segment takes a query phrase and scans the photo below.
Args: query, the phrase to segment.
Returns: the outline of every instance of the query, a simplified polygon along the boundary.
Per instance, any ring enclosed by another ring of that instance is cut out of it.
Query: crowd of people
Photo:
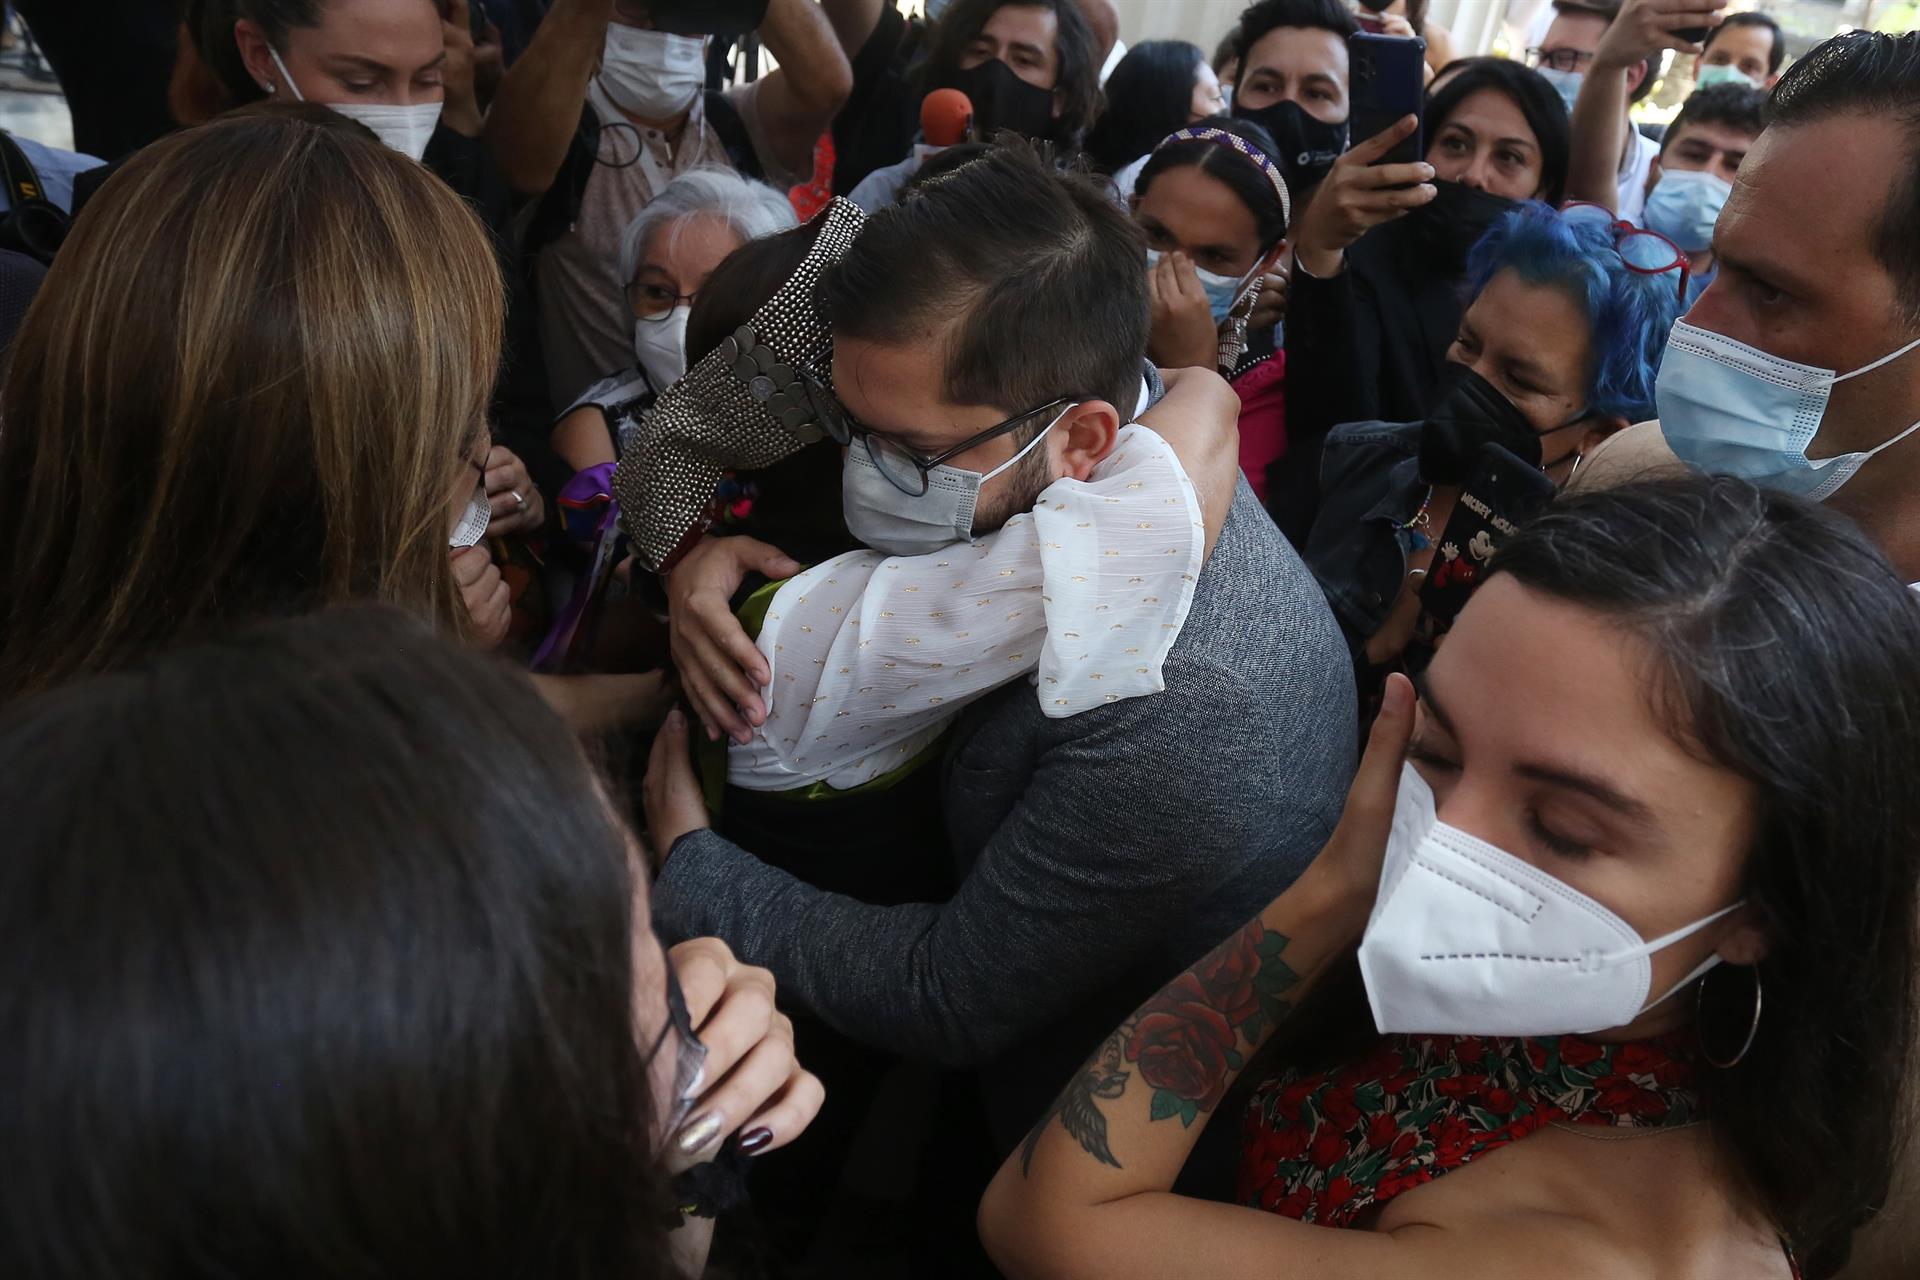
[[[1102,0],[233,0],[130,1],[117,29],[77,6],[18,5],[64,81],[78,152],[0,134],[0,787],[12,830],[0,854],[0,1274],[24,1277],[339,1275],[1830,1278],[1879,1280],[1920,1269],[1920,1148],[1912,1144],[1920,903],[1920,425],[1920,31],[1794,43],[1772,18],[1715,0],[1558,0],[1525,57],[1464,56],[1422,0],[1256,0],[1218,43],[1124,42]],[[1662,131],[1633,112],[1661,84],[1692,88]],[[1420,110],[1380,115],[1383,69],[1398,65]]]

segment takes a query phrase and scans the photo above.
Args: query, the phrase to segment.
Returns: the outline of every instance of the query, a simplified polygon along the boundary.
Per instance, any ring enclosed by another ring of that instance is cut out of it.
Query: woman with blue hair
[[[1373,674],[1397,661],[1419,615],[1419,588],[1464,482],[1486,443],[1500,444],[1563,486],[1599,442],[1631,423],[1654,416],[1654,378],[1684,290],[1685,258],[1663,238],[1616,223],[1604,210],[1580,205],[1559,213],[1544,203],[1527,202],[1506,215],[1474,246],[1468,261],[1468,305],[1450,349],[1434,408],[1421,422],[1355,422],[1335,428],[1326,442],[1322,473],[1323,499],[1304,551],[1348,639],[1365,691]]]

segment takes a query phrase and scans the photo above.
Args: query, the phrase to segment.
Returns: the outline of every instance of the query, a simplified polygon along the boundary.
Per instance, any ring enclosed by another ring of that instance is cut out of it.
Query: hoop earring
[[[1702,1058],[1711,1066],[1724,1070],[1733,1068],[1741,1062],[1750,1050],[1755,1038],[1762,1011],[1762,987],[1758,966],[1748,966],[1753,976],[1753,1011],[1750,1023],[1744,1039],[1739,1049],[1732,1058],[1724,1061],[1718,1060],[1709,1053],[1704,1042],[1704,1035],[1700,1035],[1700,1050]],[[1703,1028],[1702,1016],[1706,981],[1704,975],[1696,991],[1696,1028]]]

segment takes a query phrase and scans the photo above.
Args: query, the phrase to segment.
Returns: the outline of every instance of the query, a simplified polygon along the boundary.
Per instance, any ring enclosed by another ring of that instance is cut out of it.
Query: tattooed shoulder
[[[1021,1150],[1024,1175],[1045,1130],[1055,1117],[1088,1154],[1114,1168],[1122,1167],[1110,1148],[1106,1118],[1098,1103],[1122,1098],[1136,1068],[1142,1083],[1153,1090],[1148,1113],[1153,1121],[1179,1117],[1185,1127],[1215,1108],[1253,1049],[1286,1018],[1291,1008],[1282,995],[1300,980],[1282,956],[1290,940],[1254,919],[1160,991],[1104,1041],[1030,1133]]]

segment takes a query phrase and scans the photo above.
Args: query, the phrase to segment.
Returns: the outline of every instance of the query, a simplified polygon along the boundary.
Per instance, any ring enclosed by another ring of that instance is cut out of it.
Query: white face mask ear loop
[[[1847,373],[1836,376],[1832,381],[1836,384],[1869,373],[1902,357],[1920,347],[1920,337],[1904,346],[1866,365]]]
[[[283,80],[296,101],[305,102],[304,96],[291,76],[278,50],[272,44],[268,45],[270,55]]]
[[[1742,899],[1699,920],[1646,943],[1638,950],[1638,954],[1649,956],[1698,932],[1744,906],[1746,901]],[[1659,997],[1644,1006],[1640,1013],[1645,1013],[1662,1004],[1722,962],[1721,956],[1715,951]]]
[[[1031,441],[1005,462],[981,476],[982,483],[989,481],[1018,463],[1044,441],[1056,425],[1070,412],[1079,405],[1079,401],[1068,405]]]

